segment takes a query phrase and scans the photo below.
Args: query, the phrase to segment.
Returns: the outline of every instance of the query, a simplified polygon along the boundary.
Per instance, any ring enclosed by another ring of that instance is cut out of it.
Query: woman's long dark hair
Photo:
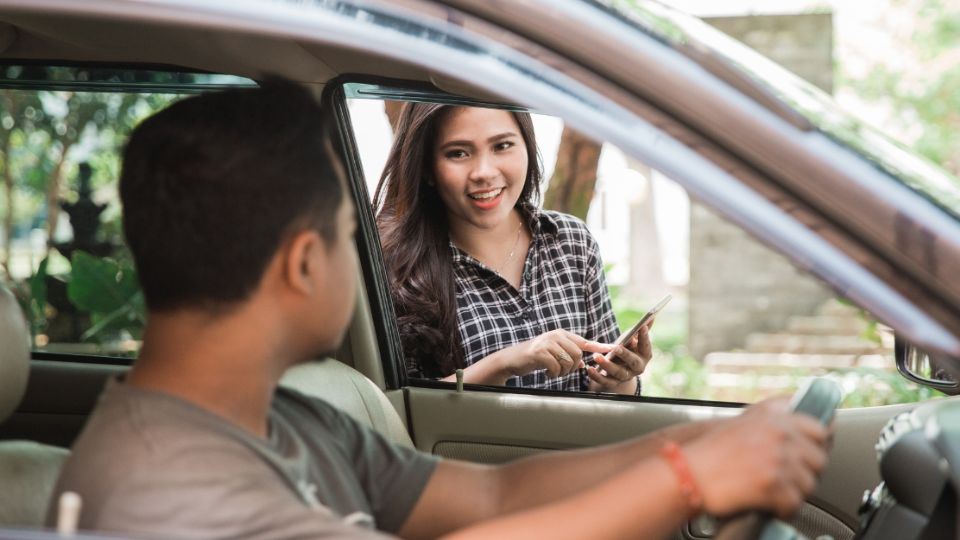
[[[395,128],[395,138],[374,196],[379,231],[408,370],[415,375],[436,378],[447,376],[466,364],[457,329],[455,285],[445,208],[436,189],[433,152],[440,124],[455,106],[428,103],[406,103]],[[517,206],[522,208],[537,203],[542,175],[532,121],[528,113],[512,112],[527,149],[528,170]]]

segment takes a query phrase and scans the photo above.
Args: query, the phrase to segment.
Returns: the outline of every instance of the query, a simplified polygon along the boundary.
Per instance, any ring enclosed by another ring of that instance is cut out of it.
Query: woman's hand
[[[625,394],[634,394],[638,383],[637,377],[643,373],[652,358],[652,345],[649,332],[655,319],[651,319],[649,323],[642,326],[639,332],[625,344],[610,351],[611,360],[600,354],[594,354],[593,358],[598,366],[587,366],[587,373],[592,381],[591,389],[597,391],[610,391]]]
[[[564,376],[576,369],[583,368],[583,352],[604,353],[610,350],[610,346],[590,341],[570,332],[559,329],[544,333],[537,337],[505,349],[499,355],[500,369],[506,376],[521,376],[543,368],[551,378]]]
[[[704,508],[709,513],[721,516],[748,509],[768,510],[783,518],[791,517],[816,486],[816,480],[826,463],[829,430],[810,416],[789,412],[789,397],[767,400],[750,407],[738,417],[726,420],[685,445],[683,450],[686,455],[693,475],[702,495]]]

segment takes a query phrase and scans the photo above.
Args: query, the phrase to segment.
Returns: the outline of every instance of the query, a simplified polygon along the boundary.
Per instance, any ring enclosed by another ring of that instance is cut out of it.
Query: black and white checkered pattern
[[[520,290],[516,289],[494,271],[451,243],[456,289],[458,327],[466,363],[470,365],[499,350],[534,338],[551,330],[564,329],[587,339],[607,343],[614,342],[619,333],[606,284],[598,245],[582,221],[572,216],[556,212],[527,208],[532,239],[525,263]],[[588,390],[589,379],[583,369],[559,378],[549,378],[542,369],[523,376],[509,378],[507,386],[579,391]]]

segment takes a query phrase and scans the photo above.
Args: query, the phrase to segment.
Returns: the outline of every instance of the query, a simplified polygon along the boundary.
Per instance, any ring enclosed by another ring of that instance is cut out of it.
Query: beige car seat
[[[62,465],[69,453],[66,449],[34,442],[33,441],[0,441],[0,526],[16,526],[39,527],[44,524],[48,501]],[[9,291],[0,286],[0,423],[4,422],[15,410],[25,392],[28,378],[30,353],[29,333],[19,305]]]
[[[359,422],[381,433],[395,444],[413,447],[412,441],[400,417],[380,388],[363,374],[336,360],[328,359],[305,363],[288,369],[281,381],[281,385],[324,400],[348,414]]]

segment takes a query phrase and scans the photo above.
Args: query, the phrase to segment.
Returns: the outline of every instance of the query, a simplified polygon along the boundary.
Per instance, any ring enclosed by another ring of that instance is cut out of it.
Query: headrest
[[[29,332],[21,308],[12,293],[0,284],[0,423],[6,420],[9,415],[14,411],[22,398],[26,388],[29,369],[30,347]]]

